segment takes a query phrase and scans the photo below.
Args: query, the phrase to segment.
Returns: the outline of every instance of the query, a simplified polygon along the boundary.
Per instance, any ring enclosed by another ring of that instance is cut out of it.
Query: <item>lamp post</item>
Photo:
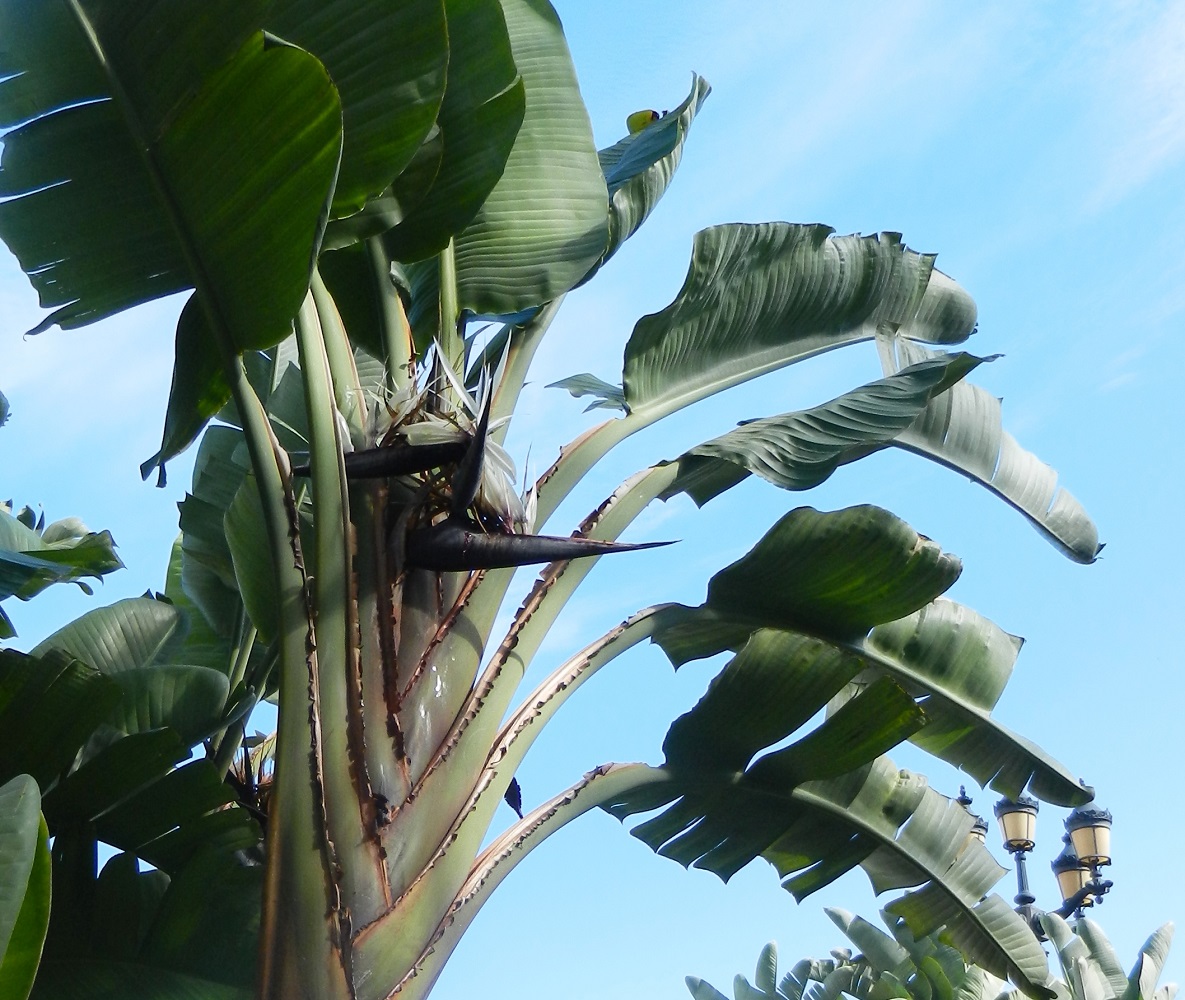
[[[1112,817],[1108,811],[1095,806],[1074,809],[1065,820],[1064,850],[1050,866],[1057,878],[1063,903],[1053,912],[1064,918],[1074,915],[1081,918],[1083,908],[1100,902],[1113,883],[1101,878],[1100,867],[1110,864],[1110,832]],[[1034,906],[1036,901],[1029,887],[1025,862],[1026,855],[1035,848],[1035,831],[1038,806],[1035,800],[1023,795],[1017,800],[1003,799],[995,805],[995,813],[1000,825],[1004,846],[1016,859],[1018,892],[1015,898],[1017,910],[1043,938],[1038,918],[1043,912]]]
[[[1101,878],[1101,867],[1111,864],[1110,837],[1112,818],[1110,812],[1095,805],[1075,808],[1066,819],[1063,851],[1051,864],[1062,898],[1062,905],[1052,912],[1065,919],[1072,915],[1080,918],[1085,907],[1102,903],[1102,898],[1113,886],[1112,881]],[[1036,822],[1039,808],[1037,801],[1023,794],[1017,799],[1001,799],[993,809],[1000,826],[1004,849],[1014,856],[1017,876],[1016,911],[1027,920],[1039,938],[1046,940],[1038,918],[1046,912],[1038,908],[1028,880],[1026,857],[1035,847]],[[979,816],[970,835],[985,839],[987,825]],[[971,800],[961,787],[958,802],[970,811]]]

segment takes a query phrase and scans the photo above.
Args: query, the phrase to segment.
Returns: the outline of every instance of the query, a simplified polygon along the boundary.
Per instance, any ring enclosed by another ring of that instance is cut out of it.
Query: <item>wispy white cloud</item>
[[[1176,1],[1158,5],[1139,3],[1122,4],[1113,12],[1105,43],[1097,45],[1098,60],[1090,66],[1089,78],[1094,84],[1090,114],[1105,149],[1099,161],[1099,176],[1087,207],[1103,210],[1127,196],[1154,177],[1185,160],[1185,2]]]

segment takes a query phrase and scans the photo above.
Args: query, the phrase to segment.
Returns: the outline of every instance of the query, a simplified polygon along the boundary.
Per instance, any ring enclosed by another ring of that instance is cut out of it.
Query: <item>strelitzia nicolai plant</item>
[[[668,807],[633,831],[662,854],[728,875],[762,855],[801,897],[860,863],[880,890],[916,886],[898,905],[913,926],[941,922],[975,960],[1043,996],[1045,957],[1022,921],[989,889],[1002,872],[983,850],[964,850],[966,813],[882,755],[907,737],[1000,791],[1077,805],[1091,795],[1067,770],[991,718],[1020,642],[972,611],[941,598],[961,564],[885,510],[788,512],[743,559],[713,576],[704,605],[646,607],[572,656],[515,708],[517,688],[549,627],[600,555],[648,547],[616,540],[650,501],[686,493],[702,505],[754,473],[785,489],[809,489],[842,465],[888,445],[911,449],[973,476],[1016,507],[1072,558],[1090,563],[1099,549],[1093,524],[1054,474],[1003,431],[996,400],[963,380],[984,358],[932,350],[962,343],[976,327],[971,297],[895,234],[840,236],[820,225],[724,225],[698,233],[686,282],[669,307],[639,321],[627,343],[619,387],[582,374],[561,384],[623,414],[578,437],[521,497],[502,443],[532,360],[568,290],[590,279],[647,218],[670,182],[709,87],[697,77],[680,107],[597,153],[557,17],[544,0],[159,4],[82,0],[40,5],[0,3],[0,126],[8,128],[0,178],[0,231],[51,311],[35,330],[82,326],[167,292],[192,290],[176,327],[177,358],[161,449],[143,468],[147,475],[202,436],[163,598],[122,603],[45,646],[85,663],[101,654],[89,635],[137,649],[136,670],[220,673],[223,696],[186,730],[220,775],[237,763],[238,806],[202,804],[196,854],[170,855],[174,912],[138,909],[147,933],[123,955],[138,986],[180,991],[185,976],[268,997],[423,997],[486,897],[536,843],[593,806],[623,816]],[[545,723],[604,664],[649,637],[677,664],[726,650],[735,652],[699,704],[670,727],[663,766],[602,764],[482,846],[504,795],[520,810],[512,774]],[[702,399],[822,351],[875,340],[885,376],[822,405],[749,423],[627,479],[565,539],[535,532],[617,442]],[[253,704],[276,695],[275,780],[265,805],[241,747]],[[491,634],[515,566],[545,566],[500,643]],[[37,989],[97,990],[107,973],[47,962]],[[152,896],[127,843],[133,870],[104,884],[121,907]],[[94,868],[62,861],[59,902],[94,894]],[[216,961],[228,926],[259,947],[259,966]],[[785,748],[765,754],[832,702],[827,720]],[[263,860],[262,907],[253,911],[249,890]],[[501,319],[493,338],[475,333],[475,316]],[[267,826],[264,844],[240,839],[255,819]]]
[[[768,943],[759,954],[753,983],[738,973],[732,986],[735,1000],[830,1000],[846,995],[862,1000],[931,1000],[935,997],[951,997],[963,1000],[1016,998],[1021,994],[1004,980],[971,963],[937,931],[918,939],[901,918],[884,911],[881,916],[889,935],[865,919],[838,908],[827,908],[825,912],[858,950],[854,956],[850,948],[834,949],[828,959],[802,959],[779,981],[776,944]],[[1062,967],[1062,979],[1051,975],[1045,984],[1059,999],[1075,1000],[1174,1000],[1178,987],[1173,983],[1156,987],[1173,937],[1173,923],[1162,924],[1145,942],[1130,973],[1125,973],[1115,951],[1096,922],[1080,917],[1071,925],[1056,914],[1043,914],[1040,919]],[[723,1000],[724,995],[703,980],[689,975],[685,982],[695,1000]]]

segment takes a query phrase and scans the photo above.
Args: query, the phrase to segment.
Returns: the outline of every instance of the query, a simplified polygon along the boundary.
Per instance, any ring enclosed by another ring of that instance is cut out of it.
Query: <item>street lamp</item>
[[[965,786],[960,786],[960,794],[956,800],[966,811],[972,815],[974,821],[971,829],[968,834],[968,844],[973,837],[981,844],[986,845],[986,837],[989,827],[985,819],[981,816],[971,812],[972,799],[967,795]]]
[[[1065,821],[1064,850],[1050,866],[1057,879],[1063,903],[1053,912],[1064,918],[1074,915],[1081,918],[1083,907],[1099,902],[1114,883],[1101,878],[1100,868],[1111,863],[1110,843],[1111,813],[1094,805],[1074,809]],[[1034,849],[1038,803],[1033,799],[1023,795],[1015,800],[1005,798],[996,804],[994,811],[1000,825],[1004,848],[1016,858],[1018,892],[1015,898],[1017,912],[1027,919],[1040,938],[1044,939],[1038,919],[1043,912],[1034,906],[1036,901],[1029,887],[1026,866],[1026,855]]]

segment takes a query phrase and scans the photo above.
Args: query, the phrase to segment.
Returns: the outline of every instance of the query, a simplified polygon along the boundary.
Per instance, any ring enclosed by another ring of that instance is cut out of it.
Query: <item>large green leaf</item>
[[[54,649],[77,659],[113,678],[121,689],[120,703],[105,720],[122,732],[133,733],[171,726],[188,746],[215,728],[230,691],[226,674],[206,666],[183,664],[163,665],[157,662],[162,652],[183,625],[183,613],[170,603],[144,597],[127,599],[87,613],[45,639],[32,652],[41,657]]]
[[[577,284],[603,254],[608,243],[608,197],[590,127],[558,16],[546,0],[501,0],[515,61],[526,89],[525,117],[502,175],[470,225],[456,238],[456,264],[459,305],[478,314],[510,314],[550,301]]]
[[[678,459],[678,478],[660,495],[664,500],[684,491],[700,506],[754,473],[784,489],[807,490],[826,480],[838,466],[851,462],[889,444],[923,411],[930,399],[943,392],[984,360],[965,353],[943,356],[913,366],[891,376],[860,387],[810,409],[750,421],[721,436],[689,450]]]
[[[527,101],[499,0],[446,0],[450,54],[448,80],[438,120],[440,126],[438,163],[422,191],[418,177],[397,180],[393,196],[399,203],[397,226],[384,236],[383,243],[393,260],[414,261],[442,251],[449,239],[469,225],[503,175],[524,118]]]
[[[115,545],[109,532],[92,533],[75,517],[55,522],[40,530],[14,517],[7,505],[0,505],[0,600],[13,596],[26,601],[54,583],[74,582],[89,595],[91,590],[81,577],[99,578],[124,566],[115,553]],[[9,638],[15,634],[7,617],[0,610],[0,639]]]
[[[170,882],[170,876],[156,868],[141,872],[136,857],[127,851],[112,856],[104,865],[94,885],[95,919],[92,930],[94,953],[116,961],[133,961],[139,955],[146,936],[154,920],[162,898]]]
[[[1167,959],[1173,936],[1174,927],[1171,922],[1157,929],[1142,946],[1139,956],[1129,976],[1127,989],[1123,996],[1123,1000],[1150,1000],[1156,992],[1156,984]]]
[[[693,77],[690,94],[677,108],[640,132],[627,136],[598,154],[599,160],[609,192],[609,241],[602,259],[584,280],[588,280],[646,220],[669,186],[679,165],[691,125],[711,90],[706,80],[697,75]]]
[[[257,947],[263,877],[263,867],[243,865],[226,853],[204,852],[197,855],[176,874],[163,898],[155,921],[146,939],[141,958],[145,963],[241,988],[252,988],[256,981]]]
[[[277,583],[269,554],[268,539],[265,529],[262,506],[254,477],[249,476],[244,479],[225,513],[224,528],[239,592],[245,608],[264,642],[270,642],[277,634],[279,615]]]
[[[175,733],[167,730],[158,730],[122,737],[102,748],[43,795],[43,810],[52,829],[95,820],[148,784],[169,772],[176,763],[189,756],[189,752]]]
[[[159,664],[123,671],[114,676],[121,689],[121,702],[110,722],[125,733],[133,733],[168,727],[177,733],[185,744],[191,746],[217,729],[230,692],[228,675],[210,667],[187,664]]]
[[[821,513],[811,508],[797,508],[781,518],[746,556],[711,577],[706,604],[694,609],[677,606],[659,614],[663,622],[654,638],[676,665],[741,645],[753,630],[763,627],[793,629],[843,640],[862,637],[872,626],[907,615],[945,591],[958,577],[962,564],[887,511],[869,505]]]
[[[921,886],[887,907],[904,918],[915,935],[926,935],[942,926],[964,953],[988,970],[1008,977],[1032,996],[1052,996],[1043,985],[1048,973],[1044,954],[1027,924],[998,896],[983,897],[1005,872],[980,844],[966,842],[972,818],[959,804],[925,787],[924,780],[898,771],[884,758],[863,774],[815,784],[802,791],[802,797],[829,817],[827,823],[795,832],[765,855],[786,875],[812,864],[827,868],[826,856],[836,853],[834,840],[820,855],[820,835],[850,837],[853,844],[876,848],[859,859],[878,893],[904,887]],[[785,883],[798,897],[820,886],[819,873],[829,881],[840,873],[837,866],[823,873],[811,869]]]
[[[102,720],[109,716],[121,697],[118,685],[92,668],[61,652],[51,651],[43,656],[31,656],[12,650],[0,650],[0,732],[5,736],[0,742],[0,781],[6,781],[21,773],[29,773],[46,790],[72,765],[79,750]]]
[[[173,544],[166,576],[164,591],[165,595],[182,615],[186,623],[186,630],[182,641],[173,656],[181,662],[210,667],[225,673],[230,669],[230,642],[215,632],[200,610],[186,594],[182,585],[183,552],[180,535]]]
[[[970,773],[979,783],[1014,799],[1026,789],[1039,798],[1063,806],[1080,805],[1090,800],[1094,792],[1032,742],[998,724],[990,715],[1009,677],[1022,641],[965,606],[940,598],[907,617],[875,627],[863,644],[874,673],[884,670],[914,694],[925,695],[926,727],[911,739],[927,751]]]
[[[368,197],[381,191],[405,168],[433,125],[445,90],[446,69],[450,61],[450,38],[446,26],[443,0],[404,0],[398,4],[376,0],[282,0],[274,6],[267,22],[268,29],[314,54],[325,65],[341,97],[344,132],[340,168],[333,200],[333,215],[339,217],[361,208]]]
[[[96,958],[69,962],[52,962],[44,965],[34,986],[32,1000],[59,1000],[67,996],[74,1000],[112,1000],[116,998],[133,997],[137,1000],[251,1000],[255,993],[251,990],[140,963],[114,961]]]
[[[19,126],[6,134],[0,170],[0,231],[51,312],[35,329],[82,326],[144,301],[194,287],[198,305],[185,311],[177,336],[180,347],[161,452],[148,463],[162,463],[192,440],[223,388],[216,375],[229,350],[271,345],[283,337],[305,292],[340,154],[341,104],[325,70],[311,55],[262,34],[263,3],[127,5],[108,0],[80,0],[67,4],[4,4],[0,9],[0,123]]]
[[[147,597],[125,599],[109,606],[91,611],[49,636],[33,649],[32,655],[44,655],[51,650],[58,650],[84,662],[105,674],[117,674],[123,671],[144,667],[151,663],[181,623],[180,613],[170,604]]]
[[[341,105],[321,64],[299,49],[271,43],[259,30],[264,3],[126,5],[108,0],[80,0],[69,4],[5,3],[0,9],[0,124],[18,127],[6,134],[0,176],[0,231],[52,313],[37,328],[80,326],[157,296],[197,286],[207,319],[241,346],[265,346],[280,339],[305,293],[314,246],[341,152]]]
[[[910,957],[907,951],[892,937],[863,918],[838,908],[825,908],[826,914],[856,947],[867,962],[878,971],[902,974],[907,968]]]
[[[819,352],[873,337],[879,327],[891,323],[906,337],[945,344],[963,342],[974,330],[976,313],[969,295],[932,265],[935,258],[908,250],[895,233],[869,237],[837,236],[825,225],[774,224],[717,226],[697,233],[686,282],[671,306],[638,321],[625,350],[624,389],[629,410],[647,414],[669,412],[727,387]]]
[[[860,666],[858,658],[808,637],[770,630],[757,632],[710,686],[699,703],[673,723],[664,742],[665,768],[673,779],[668,794],[681,796],[669,809],[635,828],[632,833],[660,853],[685,865],[695,864],[727,879],[780,839],[802,812],[790,793],[805,782],[840,774],[862,766],[918,729],[924,718],[911,699],[890,681],[869,689],[807,735],[750,763],[754,755],[781,741],[804,725]],[[618,804],[615,814],[621,817],[651,803]]]
[[[48,832],[39,810],[40,798],[36,781],[30,775],[19,775],[0,787],[0,995],[13,1000],[24,1000],[33,981],[48,925],[50,894]]]
[[[1101,549],[1097,529],[1079,502],[1066,490],[1058,486],[1057,472],[1020,446],[1012,435],[1003,429],[1000,400],[979,387],[965,381],[931,402],[922,415],[898,436],[895,444],[939,461],[976,480],[1024,514],[1036,528],[1075,561],[1092,563]],[[899,335],[881,331],[878,336],[883,366],[888,374],[933,357],[934,353]]]

